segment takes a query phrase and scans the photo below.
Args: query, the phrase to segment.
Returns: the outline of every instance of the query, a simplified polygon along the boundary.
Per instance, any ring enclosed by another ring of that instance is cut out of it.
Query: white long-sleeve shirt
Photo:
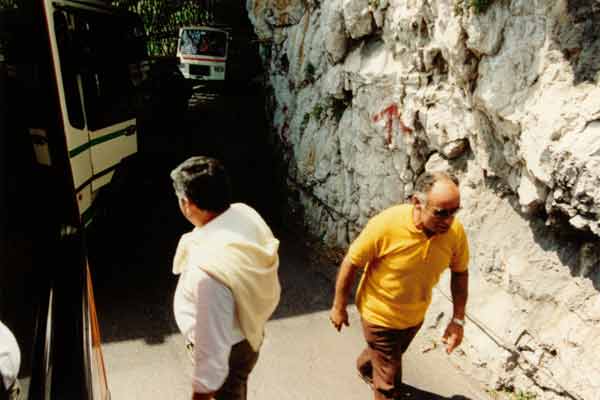
[[[0,321],[0,377],[3,381],[4,386],[6,389],[10,389],[17,379],[20,366],[20,360],[21,356],[19,347],[16,339],[7,326]]]
[[[229,289],[199,268],[187,268],[180,276],[174,298],[174,311],[176,322],[186,341],[194,344],[194,369],[192,379],[192,386],[194,391],[200,393],[209,393],[218,390],[224,382],[229,372],[229,357],[232,346],[246,339],[240,329],[238,320],[235,314],[235,305],[233,295]]]
[[[264,337],[264,326],[279,302],[281,288],[278,277],[279,258],[278,253],[279,242],[260,215],[250,207],[242,203],[234,203],[224,212],[203,226],[195,228],[181,237],[173,261],[173,274],[181,274],[176,291],[174,305],[176,321],[186,340],[194,344],[194,371],[192,379],[194,391],[200,393],[210,393],[221,387],[229,372],[228,364],[232,345],[246,339],[254,351],[258,351]]]

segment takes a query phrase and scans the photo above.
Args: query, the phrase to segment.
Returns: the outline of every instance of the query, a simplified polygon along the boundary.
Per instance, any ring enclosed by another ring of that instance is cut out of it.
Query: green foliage
[[[511,400],[536,400],[538,396],[534,393],[528,392],[525,392],[520,390],[513,394],[513,395]]]
[[[323,113],[324,109],[323,105],[321,103],[317,103],[313,108],[312,112],[311,110],[311,116],[315,119],[320,121],[321,115]]]
[[[179,28],[186,25],[201,25],[211,23],[214,19],[214,10],[207,7],[213,2],[192,0],[112,0],[111,5],[137,13],[141,16],[148,38],[148,53],[153,56],[174,56],[176,52]],[[17,7],[28,0],[0,0],[0,9],[5,9]]]
[[[138,13],[142,18],[148,37],[148,50],[150,55],[157,56],[174,56],[176,52],[178,33],[179,28],[186,25],[200,25],[208,23],[212,20],[212,13],[201,5],[203,3],[192,0],[173,0],[169,1],[157,0],[113,0],[112,5],[119,7]]]
[[[484,13],[493,2],[495,0],[470,0],[470,5],[471,7],[477,14]]]
[[[306,128],[310,120],[310,114],[308,113],[306,113],[303,118],[303,120],[301,124],[300,129],[303,132]]]
[[[331,111],[331,115],[336,119],[336,122],[339,122],[342,117],[344,112],[351,104],[351,99],[347,95],[345,98],[341,99],[331,97],[327,99],[315,104],[311,112],[306,114],[305,115],[301,127],[302,130],[304,130],[309,121],[311,117],[317,121],[321,120],[323,113],[329,110]]]
[[[514,387],[509,390],[506,389],[502,390],[486,390],[487,394],[492,398],[498,400],[502,399],[505,400],[536,400],[538,396],[534,393],[520,390],[514,391]]]
[[[17,0],[0,0],[0,10],[15,8],[17,8],[19,3],[19,1]]]
[[[306,67],[307,80],[314,81],[314,77],[316,72],[316,70],[315,66],[311,63],[309,62]]]
[[[479,14],[485,13],[487,10],[495,0],[454,0],[454,4],[453,6],[455,15],[463,15],[465,10],[469,8],[473,10],[474,13]]]
[[[453,10],[455,15],[459,16],[464,14],[464,6],[465,0],[455,0],[453,6]]]

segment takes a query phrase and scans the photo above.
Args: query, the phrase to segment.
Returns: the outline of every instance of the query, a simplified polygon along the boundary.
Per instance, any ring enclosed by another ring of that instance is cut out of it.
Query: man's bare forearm
[[[465,315],[466,306],[468,295],[468,272],[467,271],[463,272],[451,272],[451,290],[453,302],[453,318],[464,319]]]
[[[346,256],[341,263],[336,279],[335,294],[333,305],[333,307],[338,309],[345,308],[347,304],[349,294],[354,283],[357,268],[350,260],[348,256]]]

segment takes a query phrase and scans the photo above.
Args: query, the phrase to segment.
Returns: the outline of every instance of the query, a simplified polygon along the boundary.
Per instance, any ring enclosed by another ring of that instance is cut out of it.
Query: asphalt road
[[[266,329],[266,337],[257,366],[249,381],[249,399],[278,400],[371,399],[370,390],[357,376],[354,365],[356,357],[364,345],[356,309],[350,305],[351,325],[340,333],[332,328],[328,320],[328,312],[333,292],[332,282],[319,269],[333,268],[329,265],[315,264],[302,240],[289,232],[279,231],[278,235],[282,241],[280,278],[282,282],[282,301]],[[156,234],[155,239],[148,239],[145,255],[132,251],[132,260],[121,264],[122,271],[114,274],[109,286],[97,287],[97,302],[103,332],[105,360],[113,399],[185,399],[190,397],[189,360],[174,322],[171,305],[176,279],[170,272],[170,255],[173,251],[174,237],[159,245],[160,234]],[[423,349],[428,347],[428,336],[420,333],[405,356],[405,378],[410,395],[406,398],[445,400],[486,399],[485,393],[453,366],[440,348],[423,353]],[[152,220],[165,233],[164,225],[158,217]]]
[[[189,361],[173,317],[172,300],[177,278],[171,274],[171,261],[179,236],[192,228],[180,214],[168,175],[171,168],[190,155],[207,154],[222,158],[232,173],[236,200],[251,204],[264,215],[280,239],[282,300],[267,328],[267,334],[258,363],[249,381],[249,399],[272,400],[288,400],[371,399],[370,389],[357,377],[354,365],[356,357],[364,345],[356,312],[351,305],[351,326],[339,333],[332,328],[328,320],[328,311],[332,297],[331,266],[314,255],[313,249],[291,229],[291,221],[286,220],[277,171],[265,137],[266,126],[262,117],[264,100],[257,94],[219,96],[196,93],[189,111],[178,125],[162,124],[144,140],[143,147],[148,160],[139,179],[122,198],[121,207],[97,230],[90,243],[90,257],[103,342],[104,357],[113,400],[185,399],[190,397]],[[406,355],[405,378],[410,399],[486,399],[485,394],[451,365],[440,349],[422,352],[429,339],[420,333]]]

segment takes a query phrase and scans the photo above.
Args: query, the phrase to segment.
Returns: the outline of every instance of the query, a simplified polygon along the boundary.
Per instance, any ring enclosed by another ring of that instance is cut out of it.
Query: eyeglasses
[[[453,209],[433,208],[433,215],[438,218],[446,218],[453,217],[460,209],[460,207],[458,207]]]

